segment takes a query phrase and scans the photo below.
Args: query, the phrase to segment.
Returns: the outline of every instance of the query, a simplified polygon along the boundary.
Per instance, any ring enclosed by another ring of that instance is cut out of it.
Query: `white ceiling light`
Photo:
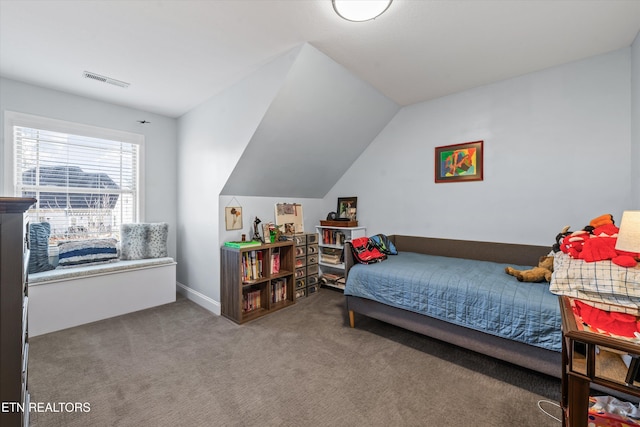
[[[370,20],[376,18],[386,11],[393,0],[332,0],[334,9],[338,15],[347,20],[358,22]]]

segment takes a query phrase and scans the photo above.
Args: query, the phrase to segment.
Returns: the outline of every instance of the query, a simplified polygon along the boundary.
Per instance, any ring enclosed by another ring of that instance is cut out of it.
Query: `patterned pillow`
[[[121,224],[121,252],[120,259],[127,260],[168,257],[167,249],[168,227],[168,223],[139,223],[137,224]]]
[[[50,224],[45,222],[46,223],[29,223],[29,243],[30,251],[28,269],[29,274],[51,270],[55,268],[55,267],[49,263],[49,255],[48,251],[50,232]]]
[[[58,267],[68,267],[84,265],[97,264],[116,261],[118,260],[117,245],[116,239],[90,239],[86,240],[67,241],[58,243],[59,257]]]

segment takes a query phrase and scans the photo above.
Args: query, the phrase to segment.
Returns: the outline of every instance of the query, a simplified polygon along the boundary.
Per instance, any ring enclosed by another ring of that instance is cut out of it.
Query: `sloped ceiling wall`
[[[398,111],[399,106],[315,48],[306,43],[301,49],[286,77],[283,85],[269,107],[223,189],[221,195],[323,198],[338,180]]]

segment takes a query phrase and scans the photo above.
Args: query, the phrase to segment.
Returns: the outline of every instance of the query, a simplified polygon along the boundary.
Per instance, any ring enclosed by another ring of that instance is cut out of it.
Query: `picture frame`
[[[293,234],[304,233],[303,207],[302,204],[296,203],[275,203],[275,219],[276,217],[275,225],[284,227],[280,230],[284,230],[284,234]]]
[[[435,183],[478,181],[483,181],[483,140],[466,143],[435,147]]]
[[[225,222],[226,230],[238,230],[243,228],[242,213],[242,207],[238,206],[229,206],[225,208]]]
[[[350,221],[357,221],[357,197],[339,197],[337,205],[337,220],[343,220],[347,219]]]

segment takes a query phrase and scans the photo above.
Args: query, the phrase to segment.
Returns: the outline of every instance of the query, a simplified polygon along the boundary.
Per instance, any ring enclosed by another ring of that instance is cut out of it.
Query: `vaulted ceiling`
[[[398,110],[398,105],[309,44],[305,44],[286,57],[295,57],[286,71],[283,82],[257,127],[222,191],[226,195],[321,198],[330,190],[349,167],[376,137]]]
[[[387,12],[375,20],[359,23],[345,21],[334,13],[330,0],[123,0],[0,0],[0,76],[174,117],[178,117],[258,69],[270,60],[304,43],[309,43],[399,105],[411,104],[560,64],[629,46],[640,29],[640,1],[632,0],[394,0]],[[83,78],[84,70],[130,83],[126,89]]]

